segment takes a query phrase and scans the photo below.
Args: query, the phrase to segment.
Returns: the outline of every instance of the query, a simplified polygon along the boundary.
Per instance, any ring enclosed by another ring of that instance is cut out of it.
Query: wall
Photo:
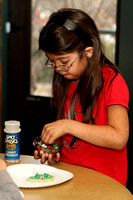
[[[1,128],[2,124],[2,118],[1,120],[2,113],[1,109],[2,99],[2,91],[1,93],[2,85],[2,81],[1,78],[2,80],[2,75],[1,70],[2,72],[1,63],[1,51],[2,47],[1,34],[2,36],[1,29],[2,31],[1,26],[1,21],[2,23],[1,16],[1,8],[2,0],[0,0],[0,149],[1,151],[1,143],[2,133],[1,132],[2,132]]]
[[[133,194],[133,121],[132,123],[133,117],[133,15],[132,11],[133,5],[133,1],[129,1],[121,0],[120,17],[120,22],[119,29],[120,27],[119,34],[119,51],[118,55],[119,55],[118,61],[119,67],[124,77],[129,88],[130,95],[129,108],[129,115],[130,131],[130,135],[128,145],[128,181],[127,186],[132,192]]]

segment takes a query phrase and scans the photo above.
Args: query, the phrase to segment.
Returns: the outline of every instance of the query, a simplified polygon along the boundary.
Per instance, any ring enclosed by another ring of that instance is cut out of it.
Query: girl
[[[127,86],[117,67],[110,61],[104,55],[98,31],[94,22],[89,15],[80,10],[74,9],[62,9],[51,15],[48,22],[41,30],[39,40],[39,49],[43,50],[48,58],[46,66],[54,69],[53,88],[53,100],[57,110],[57,121],[44,125],[41,136],[43,141],[47,144],[53,144],[58,138],[62,143],[61,154],[58,153],[55,159],[57,161],[61,160],[68,163],[79,165],[91,168],[107,175],[126,185],[127,173],[127,155],[126,148],[129,132],[129,126],[127,110],[128,108],[129,94]],[[45,163],[45,154],[43,154],[40,162]],[[39,158],[37,151],[35,150],[34,155],[36,159]],[[48,162],[52,163],[52,156],[49,154]]]

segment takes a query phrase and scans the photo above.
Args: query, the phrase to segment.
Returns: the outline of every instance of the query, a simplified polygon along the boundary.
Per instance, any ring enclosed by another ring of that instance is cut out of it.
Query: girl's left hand
[[[55,140],[65,134],[66,134],[66,129],[67,131],[66,127],[70,125],[67,124],[69,124],[69,120],[68,119],[64,119],[62,120],[58,120],[56,121],[45,125],[42,131],[41,136],[41,137],[45,144],[53,144]]]
[[[41,164],[44,164],[47,160],[49,165],[50,163],[51,165],[52,161],[54,161],[59,162],[60,160],[60,154],[58,151],[57,153],[53,158],[52,154],[49,154],[47,159],[46,157],[46,155],[44,152],[41,157],[40,155],[39,157],[38,152],[36,149],[34,152],[34,158],[37,159],[41,159]]]

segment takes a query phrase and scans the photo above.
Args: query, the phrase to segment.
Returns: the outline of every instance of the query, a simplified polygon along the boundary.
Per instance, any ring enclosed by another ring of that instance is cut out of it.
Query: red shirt
[[[61,153],[61,160],[65,162],[77,165],[88,167],[107,175],[115,179],[120,182],[124,185],[126,185],[127,175],[127,151],[126,146],[121,150],[112,149],[96,146],[84,141],[77,138],[77,139],[73,145],[70,145],[73,138],[73,136],[69,134],[65,134],[67,135],[62,136],[62,140],[63,146]],[[129,95],[128,88],[124,80],[120,74],[117,75],[113,81],[109,87],[109,85],[111,80],[115,74],[114,70],[104,65],[101,69],[104,82],[103,87],[100,93],[99,98],[99,103],[98,112],[96,118],[97,105],[96,103],[93,112],[93,116],[95,120],[96,125],[108,125],[107,107],[111,105],[122,105],[128,109]],[[68,96],[65,103],[64,110],[64,118],[71,119],[71,115],[70,110],[71,99],[78,84],[71,83]],[[76,116],[76,120],[82,122],[83,117],[79,100],[76,100],[75,107]],[[120,119],[115,119],[118,120]]]

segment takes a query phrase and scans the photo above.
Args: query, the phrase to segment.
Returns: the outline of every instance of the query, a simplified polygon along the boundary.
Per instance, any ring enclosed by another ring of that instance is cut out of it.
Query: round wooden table
[[[74,175],[73,179],[59,185],[54,186],[50,187],[38,188],[34,188],[28,189],[30,188],[23,189],[25,188],[20,188],[24,195],[24,200],[78,200],[133,200],[133,196],[129,191],[128,189],[118,182],[111,178],[107,176],[95,171],[88,168],[68,164],[60,161],[59,163],[55,163],[51,166],[57,167],[56,168],[65,170],[69,171],[74,174]],[[40,160],[35,160],[33,156],[31,156],[21,155],[21,160],[18,164],[40,164]],[[0,154],[0,158],[4,159],[4,154]]]

